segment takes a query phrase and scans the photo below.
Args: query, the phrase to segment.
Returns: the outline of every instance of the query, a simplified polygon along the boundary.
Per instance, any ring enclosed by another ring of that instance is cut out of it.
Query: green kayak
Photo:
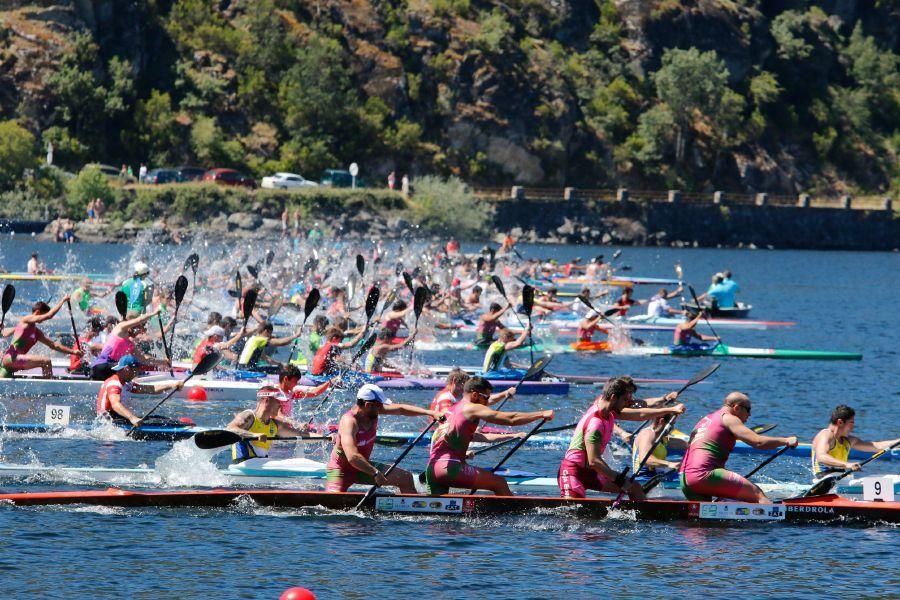
[[[760,358],[798,360],[862,360],[862,353],[828,351],[800,350],[769,348],[749,348],[729,346],[721,344],[694,344],[656,347],[640,346],[633,349],[634,353],[650,355],[697,356]]]

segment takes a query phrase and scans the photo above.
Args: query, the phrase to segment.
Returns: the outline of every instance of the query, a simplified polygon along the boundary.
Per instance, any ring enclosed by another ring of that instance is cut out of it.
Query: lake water
[[[897,527],[754,526],[704,526],[637,522],[626,517],[590,521],[552,514],[461,521],[442,517],[392,517],[265,509],[244,503],[229,510],[143,510],[0,507],[5,550],[0,559],[0,577],[10,598],[40,598],[60,596],[158,598],[277,598],[286,587],[304,585],[322,598],[423,597],[452,598],[524,598],[674,596],[734,597],[738,594],[773,597],[896,597],[900,586]],[[900,253],[626,248],[619,260],[639,276],[671,277],[677,261],[699,291],[714,271],[730,268],[742,286],[741,298],[754,304],[754,318],[797,321],[796,327],[770,331],[718,331],[731,345],[863,351],[863,362],[726,360],[707,385],[696,386],[684,396],[690,410],[679,422],[684,430],[718,405],[730,390],[744,390],[753,398],[753,423],[777,423],[776,435],[797,435],[805,442],[826,423],[832,407],[843,402],[857,408],[857,434],[870,440],[900,436],[900,389],[896,302],[900,284]],[[159,459],[193,483],[214,483],[209,458],[180,443],[174,452],[164,443],[0,437],[2,462],[70,466],[151,466]],[[8,270],[23,270],[30,251],[37,249],[49,267],[92,272],[121,271],[131,258],[128,246],[62,246],[12,238],[0,242],[0,260]],[[561,373],[688,378],[710,364],[708,359],[596,355],[559,355],[552,368]],[[519,396],[508,409],[555,408],[559,425],[576,419],[598,389],[578,386],[566,397]],[[238,403],[193,404],[172,400],[164,413],[191,417],[200,425],[223,426],[242,406]],[[564,448],[536,449],[522,448],[508,466],[554,475]],[[808,458],[780,458],[759,474],[758,481],[802,481],[809,477]],[[0,417],[9,422],[42,420],[46,399],[2,398]],[[613,253],[611,248],[524,246],[525,255],[565,258]],[[419,354],[426,363],[480,364],[480,353],[457,351]],[[73,488],[79,481],[0,481],[3,491]],[[16,283],[21,301],[48,297],[56,287]],[[75,420],[89,418],[93,399],[70,399]],[[281,446],[281,455],[307,452],[311,458],[324,459],[327,448]],[[415,449],[402,463],[418,471],[425,465],[425,450]],[[396,398],[424,405],[431,400],[431,392],[403,392]],[[350,396],[338,395],[327,413],[332,420],[350,405]],[[382,428],[415,429],[420,425],[408,419],[385,418]],[[760,457],[735,456],[728,465],[747,472]],[[868,472],[898,472],[895,462],[874,463]],[[378,447],[375,458],[392,459],[399,449]],[[187,249],[164,249],[180,266]],[[500,457],[488,454],[476,463],[488,467]],[[646,388],[637,396],[662,394],[666,388]],[[650,335],[648,340],[667,344],[669,334]],[[636,296],[649,297],[654,289],[646,286]],[[149,400],[135,403],[142,411],[153,405]]]

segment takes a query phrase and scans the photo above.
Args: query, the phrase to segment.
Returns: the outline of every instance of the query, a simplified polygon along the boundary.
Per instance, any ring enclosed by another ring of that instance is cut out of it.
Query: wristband
[[[622,488],[625,482],[626,478],[626,476],[624,472],[618,474],[614,481],[614,483],[617,487]]]

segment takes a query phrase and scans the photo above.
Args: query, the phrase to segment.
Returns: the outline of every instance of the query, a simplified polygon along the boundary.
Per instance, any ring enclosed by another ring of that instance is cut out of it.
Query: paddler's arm
[[[122,321],[113,328],[112,332],[119,337],[123,337],[123,333],[132,327],[143,324],[155,317],[159,313],[159,309],[156,310],[132,319]]]
[[[148,365],[163,369],[167,368],[171,365],[167,359],[156,359],[145,355],[136,345],[132,352],[132,353],[141,365]]]
[[[338,347],[342,349],[347,349],[352,348],[357,345],[366,333],[366,329],[362,328],[351,340],[337,344]]]
[[[519,348],[523,346],[531,330],[530,326],[526,326],[526,327],[515,341],[509,342],[505,344],[505,348],[507,351],[512,350]]]
[[[373,477],[378,485],[383,485],[386,481],[382,473],[359,452],[356,443],[356,436],[358,428],[354,419],[348,415],[342,417],[339,424],[338,433],[340,440],[341,448],[347,460],[352,467],[360,471]]]
[[[165,392],[177,389],[182,389],[184,386],[184,381],[176,381],[178,382],[173,382],[157,384],[142,384],[134,383],[132,389],[132,393],[137,394],[152,394]]]
[[[67,354],[79,356],[84,354],[84,351],[76,348],[71,348],[49,338],[42,332],[38,331],[37,340],[50,348]]]
[[[476,431],[472,439],[473,442],[492,443],[503,441],[510,439],[523,438],[526,434],[526,432],[494,433],[484,433],[480,431]]]
[[[786,445],[792,447],[796,447],[798,443],[797,436],[781,437],[777,437],[761,435],[748,428],[736,416],[729,414],[722,415],[722,422],[736,438],[757,449],[774,449]]]
[[[669,402],[674,402],[677,398],[677,394],[674,392],[670,392],[663,396],[644,399],[642,401],[646,407],[655,408],[662,406]]]
[[[506,412],[496,411],[485,406],[474,403],[470,403],[465,406],[464,411],[465,416],[470,419],[481,419],[490,423],[502,425],[517,426],[527,424],[540,419],[552,420],[555,412],[551,410],[528,412]]]
[[[516,392],[516,387],[510,387],[503,391],[492,395],[488,398],[487,406],[506,400],[515,396]]]
[[[249,430],[253,423],[254,414],[252,410],[244,410],[236,415],[230,423],[225,428],[246,438],[263,441],[267,440],[265,434],[259,433],[254,433]]]
[[[641,458],[647,455],[655,438],[655,432],[649,427],[642,430],[636,437],[634,442],[636,455]],[[660,459],[652,455],[650,455],[646,462],[646,466],[652,469],[663,468],[677,469],[679,465],[679,461],[673,461]]]
[[[334,378],[324,382],[317,386],[309,386],[299,385],[295,386],[291,392],[292,397],[296,399],[315,397],[320,395],[326,391],[338,378]]]
[[[131,411],[121,403],[121,395],[112,390],[109,391],[108,398],[110,407],[113,412],[126,419],[134,426],[139,426],[143,420],[138,417]]]
[[[440,420],[444,417],[441,412],[422,408],[418,406],[394,403],[389,405],[382,405],[379,409],[380,414],[404,416],[423,416],[430,417],[435,420]]]
[[[876,452],[880,450],[889,448],[899,440],[900,438],[892,440],[878,441],[867,441],[851,436],[850,438],[851,448],[857,450],[865,452]]]
[[[217,350],[229,348],[236,344],[245,334],[246,336],[246,332],[243,328],[236,333],[229,339],[218,343],[213,346]]]
[[[301,336],[302,330],[298,328],[292,336],[280,338],[272,338],[268,341],[267,345],[271,347],[279,347],[288,345]]]
[[[64,304],[70,299],[70,295],[65,295],[59,302],[46,313],[39,315],[30,314],[21,319],[25,322],[31,324],[38,324],[51,319],[56,315]]]
[[[273,418],[278,424],[278,428],[276,437],[282,438],[285,437],[297,437],[295,436],[305,437],[309,435],[309,425],[305,423],[300,423],[280,413]]]
[[[635,421],[639,421],[650,420],[660,416],[675,415],[679,415],[685,413],[685,406],[680,403],[670,407],[650,408],[625,408],[618,414],[618,418],[622,420]]]

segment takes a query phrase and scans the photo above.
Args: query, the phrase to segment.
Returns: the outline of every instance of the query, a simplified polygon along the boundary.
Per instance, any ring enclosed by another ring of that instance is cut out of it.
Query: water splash
[[[228,477],[223,474],[211,460],[221,449],[203,450],[198,448],[192,440],[185,440],[174,444],[171,450],[156,460],[155,467],[164,485],[175,487],[213,487],[227,485],[229,481]]]

